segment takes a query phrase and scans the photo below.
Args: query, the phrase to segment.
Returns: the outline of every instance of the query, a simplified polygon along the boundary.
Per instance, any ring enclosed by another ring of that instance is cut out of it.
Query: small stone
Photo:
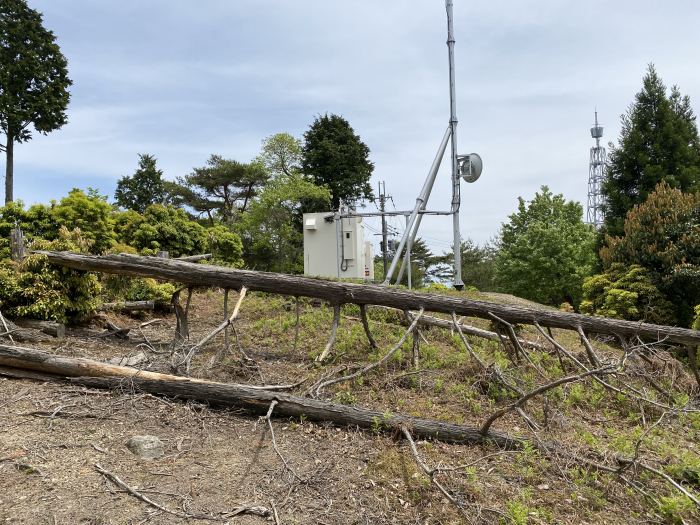
[[[549,488],[550,488],[548,484],[541,484],[537,486],[538,490],[549,490]]]
[[[155,459],[164,455],[164,444],[158,437],[147,435],[139,436],[138,435],[132,437],[126,444],[127,448],[133,453],[138,456],[145,459]]]

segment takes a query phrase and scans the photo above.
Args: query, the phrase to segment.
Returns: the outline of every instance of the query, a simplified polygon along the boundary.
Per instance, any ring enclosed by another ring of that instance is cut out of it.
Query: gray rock
[[[132,437],[127,443],[126,445],[129,450],[136,455],[144,459],[155,459],[164,455],[164,444],[158,437],[147,435],[139,436],[138,435]]]

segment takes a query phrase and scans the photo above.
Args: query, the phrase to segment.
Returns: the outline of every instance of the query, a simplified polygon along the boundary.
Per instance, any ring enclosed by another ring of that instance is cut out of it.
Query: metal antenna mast
[[[448,35],[447,41],[449,60],[450,107],[451,153],[452,183],[452,203],[453,221],[454,287],[460,291],[464,285],[461,276],[461,240],[459,219],[460,201],[460,173],[457,149],[457,124],[455,75],[454,52],[455,42],[453,24],[453,0],[446,0]]]
[[[592,225],[597,229],[602,225],[604,217],[603,210],[604,198],[602,194],[602,185],[604,178],[604,173],[606,162],[606,151],[604,147],[600,146],[600,140],[603,135],[603,127],[598,124],[597,109],[595,112],[595,124],[590,130],[592,138],[596,140],[596,145],[590,149],[587,209],[587,217],[586,222]]]
[[[390,284],[398,265],[399,260],[403,258],[396,282],[400,282],[407,264],[411,246],[414,242],[424,214],[443,215],[452,215],[453,221],[454,277],[454,287],[460,290],[463,286],[461,275],[461,241],[459,215],[461,201],[460,190],[460,176],[468,182],[475,182],[481,174],[482,162],[478,154],[457,155],[457,125],[455,77],[453,11],[453,0],[446,0],[448,38],[447,39],[449,67],[450,118],[448,127],[439,146],[438,151],[413,209],[407,216],[406,228],[391,264],[385,275],[384,284]],[[452,202],[449,211],[427,211],[426,207],[441,163],[447,148],[448,140],[451,145]]]

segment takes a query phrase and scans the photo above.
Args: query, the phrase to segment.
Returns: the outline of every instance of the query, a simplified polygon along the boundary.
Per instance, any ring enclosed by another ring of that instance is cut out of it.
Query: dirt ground
[[[157,524],[205,522],[204,517],[224,523],[345,524],[571,523],[662,523],[658,513],[627,487],[608,476],[578,470],[577,465],[553,464],[532,451],[508,452],[486,447],[417,442],[422,457],[432,466],[460,466],[439,478],[467,507],[466,517],[441,495],[419,469],[407,444],[399,436],[290,419],[272,419],[276,442],[287,466],[274,450],[267,422],[254,415],[141,393],[100,391],[63,383],[22,380],[0,377],[0,524]],[[295,305],[292,300],[253,293],[243,305],[230,352],[210,371],[207,363],[224,345],[220,335],[194,361],[191,375],[215,380],[255,384],[283,384],[320,376],[343,364],[364,362],[385,352],[399,337],[403,328],[383,321],[378,313],[372,326],[382,350],[372,353],[353,311],[346,309],[331,363],[319,369],[312,360],[324,347],[330,325],[331,309],[303,301],[301,308],[301,329],[295,346]],[[327,400],[467,424],[479,424],[494,403],[482,394],[473,367],[456,347],[449,330],[426,331],[420,373],[412,374],[408,352],[362,382],[343,385],[325,394]],[[575,403],[547,408],[548,438],[611,443],[626,436],[638,423],[601,404],[600,414]],[[145,349],[134,342],[96,337],[82,328],[70,330],[67,339],[40,346],[56,354],[104,359],[132,355]],[[109,319],[150,343],[144,368],[168,372],[168,344],[173,337],[175,321],[171,314],[156,315],[164,320],[138,330],[139,324],[156,316],[139,319],[109,314]],[[198,341],[223,318],[221,291],[195,293],[190,314],[191,341]],[[686,422],[658,438],[659,443],[676,440],[671,454],[697,454],[698,431]],[[152,461],[138,458],[125,445],[134,435],[156,435],[165,445],[165,455]],[[97,471],[96,464],[120,478],[127,485],[173,512],[163,512],[121,489]],[[522,430],[522,420],[508,416],[497,424],[499,430],[516,434]],[[267,517],[232,513],[243,506],[261,506],[271,511]],[[693,523],[693,514],[683,514],[680,523]],[[240,359],[239,346],[256,364]],[[607,430],[614,419],[620,425],[612,433]],[[302,394],[307,382],[295,391]],[[188,519],[175,514],[200,516]]]

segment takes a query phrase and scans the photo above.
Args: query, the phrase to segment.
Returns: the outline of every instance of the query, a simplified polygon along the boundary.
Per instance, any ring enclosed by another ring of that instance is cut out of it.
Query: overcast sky
[[[15,148],[15,196],[29,203],[58,199],[74,187],[97,187],[112,198],[117,179],[135,171],[138,153],[154,154],[168,179],[186,174],[214,153],[246,162],[258,154],[262,138],[281,131],[301,136],[317,114],[343,114],[370,148],[375,170],[372,183],[383,180],[398,209],[412,207],[449,118],[445,8],[443,0],[84,0],[29,0],[29,5],[45,14],[45,25],[56,33],[74,83],[68,123],[63,129]],[[667,85],[678,84],[697,110],[700,99],[700,3],[695,0],[538,1],[454,0],[460,153],[478,152],[484,160],[484,174],[475,184],[463,184],[462,235],[483,243],[493,236],[516,206],[518,195],[530,199],[542,184],[585,205],[593,110],[597,106],[606,141],[618,139],[619,118],[638,92],[647,63],[653,62]],[[421,233],[438,254],[449,247],[452,233],[449,219],[426,218]],[[444,210],[450,201],[449,172],[444,165],[429,204]]]

